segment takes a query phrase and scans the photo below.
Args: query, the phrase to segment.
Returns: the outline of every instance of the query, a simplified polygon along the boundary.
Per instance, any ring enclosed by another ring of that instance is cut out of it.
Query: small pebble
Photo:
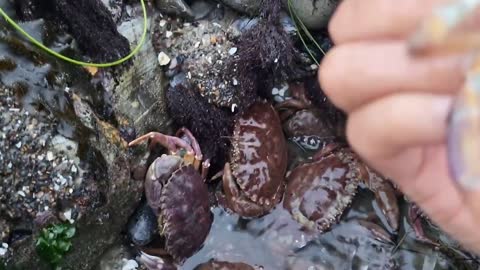
[[[171,59],[170,58],[168,55],[163,52],[160,52],[158,56],[158,61],[161,66],[165,66],[169,64]]]
[[[6,243],[2,243],[2,244],[0,248],[0,256],[5,256],[8,250],[8,244]]]
[[[54,160],[54,157],[53,152],[49,151],[48,150],[46,157],[48,161],[50,161]]]
[[[233,47],[231,48],[230,48],[228,52],[230,55],[234,55],[237,51],[237,47]]]
[[[122,260],[124,263],[123,267],[122,265],[122,270],[134,270],[138,269],[139,265],[138,264],[135,260],[130,260],[122,259]]]
[[[170,38],[173,34],[174,33],[170,31],[166,31],[166,38]]]
[[[72,218],[72,210],[70,209],[68,210],[63,213],[63,217],[72,224],[74,223],[74,220]]]

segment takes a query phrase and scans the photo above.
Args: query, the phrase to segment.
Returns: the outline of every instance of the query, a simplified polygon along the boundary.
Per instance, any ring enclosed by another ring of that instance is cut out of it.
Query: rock
[[[105,252],[100,261],[97,270],[128,270],[137,269],[138,264],[133,258],[128,248],[122,245],[116,244]]]
[[[254,16],[255,15],[257,15],[260,9],[260,7],[261,1],[255,0],[216,0],[220,2],[221,2],[227,6],[239,12]]]
[[[126,142],[121,138],[117,129],[95,116],[97,130],[88,137],[88,145],[93,146],[88,150],[86,163],[90,163],[90,172],[95,179],[95,183],[101,184],[93,187],[91,198],[100,199],[96,201],[90,201],[86,207],[80,208],[81,214],[75,222],[76,228],[76,234],[72,241],[72,251],[66,254],[60,266],[75,266],[75,269],[82,270],[92,269],[96,265],[104,251],[119,239],[124,225],[133,212],[140,199],[142,192],[142,182],[136,181],[130,178],[131,167]],[[43,263],[37,255],[35,249],[35,243],[39,233],[35,233],[22,241],[16,242],[14,246],[15,255],[12,259],[12,266],[21,269],[49,269],[42,267]],[[89,107],[74,95],[72,99],[76,108]]]
[[[132,217],[129,222],[128,227],[128,232],[129,236],[133,243],[139,246],[143,246],[148,244],[152,241],[155,236],[157,232],[158,225],[156,216],[152,209],[145,203],[145,204],[140,207]]]
[[[161,66],[165,66],[169,64],[171,59],[170,58],[168,55],[163,52],[160,52],[158,56],[158,61]]]
[[[155,3],[158,10],[169,15],[175,15],[183,17],[188,19],[192,19],[194,18],[194,14],[192,10],[187,3],[186,3],[182,0],[156,0]]]
[[[164,133],[174,132],[171,127],[172,122],[169,117],[167,111],[164,96],[164,91],[166,82],[164,74],[158,61],[158,55],[154,50],[151,41],[150,30],[147,34],[146,41],[132,62],[132,66],[125,69],[118,68],[110,72],[105,71],[99,72],[97,77],[100,81],[106,91],[112,96],[111,101],[115,115],[124,117],[131,120],[137,134],[144,134],[153,130]],[[119,27],[119,31],[130,41],[131,46],[135,46],[139,41],[143,28],[142,18],[137,18],[124,22]],[[150,19],[148,24],[148,28],[151,24]]]
[[[70,159],[74,159],[76,157],[78,148],[78,143],[69,139],[68,139],[61,135],[55,135],[57,136],[53,137],[51,142],[52,146],[57,152],[59,154],[68,156]],[[48,153],[50,152],[47,152],[47,161],[48,159]]]
[[[0,179],[0,243],[8,243],[9,247],[6,254],[7,269],[50,269],[37,254],[35,246],[40,230],[44,225],[33,220],[44,212],[51,211],[54,216],[74,223],[77,232],[72,240],[72,249],[65,256],[61,266],[81,270],[93,269],[97,265],[104,251],[122,238],[122,231],[139,203],[143,190],[143,181],[132,180],[131,173],[137,159],[131,153],[117,126],[123,126],[122,117],[132,120],[136,129],[142,131],[150,128],[166,132],[169,122],[163,101],[163,76],[150,43],[146,42],[139,54],[134,57],[131,65],[99,70],[91,83],[104,82],[110,87],[105,90],[89,84],[90,75],[82,68],[51,61],[36,51],[31,51],[31,47],[0,26],[0,32],[10,43],[0,43],[0,53],[15,60],[17,67],[14,71],[3,72],[0,89]],[[119,29],[125,33],[134,47],[142,33],[142,22],[140,18],[120,25]],[[112,109],[105,105],[107,97],[112,99]],[[13,87],[26,84],[22,89]],[[110,78],[118,83],[108,83]],[[68,78],[65,82],[56,78]],[[136,102],[139,109],[131,105]],[[104,111],[109,108],[113,113]],[[76,110],[72,110],[72,102]]]
[[[123,1],[124,0],[101,0],[101,1],[105,6],[111,14],[113,19],[115,23],[118,23],[119,22],[122,15]]]
[[[339,3],[339,0],[292,0],[291,3],[297,14],[299,18],[305,25],[309,29],[314,30],[318,30],[327,27],[329,20],[334,12]],[[287,5],[289,0],[281,0],[288,12],[288,7]]]
[[[195,20],[205,19],[215,8],[215,6],[213,2],[207,1],[199,0],[201,1],[196,1],[192,4],[191,8],[195,17]]]

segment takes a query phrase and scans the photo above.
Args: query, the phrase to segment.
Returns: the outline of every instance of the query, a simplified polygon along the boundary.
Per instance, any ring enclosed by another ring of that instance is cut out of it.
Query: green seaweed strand
[[[143,31],[141,39],[139,43],[133,51],[128,55],[120,59],[113,62],[105,63],[93,63],[85,62],[73,59],[56,52],[51,49],[47,47],[37,40],[30,35],[23,29],[12,19],[6,14],[2,8],[0,8],[0,13],[10,25],[11,25],[18,31],[34,44],[42,49],[47,52],[59,58],[72,64],[89,67],[99,67],[103,68],[118,65],[126,61],[134,56],[140,49],[145,41],[146,37],[147,29],[147,13],[145,5],[144,0],[140,0],[143,12],[143,25],[144,23]]]
[[[300,30],[298,26],[297,21],[298,21],[301,27],[302,32],[304,32],[307,36],[316,46],[325,56],[325,52],[310,33],[305,25],[299,17],[296,12],[292,5],[292,0],[287,0],[287,4],[289,11],[294,23],[297,30]],[[319,63],[313,55],[311,51],[308,47],[302,35],[299,31],[299,36],[305,48],[312,59],[318,66],[320,64]]]

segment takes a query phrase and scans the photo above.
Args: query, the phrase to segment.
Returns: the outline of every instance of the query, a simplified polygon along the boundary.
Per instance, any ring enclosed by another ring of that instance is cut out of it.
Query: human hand
[[[347,137],[353,149],[370,165],[381,173],[393,180],[408,197],[419,205],[432,221],[463,244],[467,248],[480,254],[480,233],[477,228],[480,223],[480,192],[462,189],[451,177],[448,167],[446,146],[447,118],[451,108],[452,102],[464,83],[465,74],[472,59],[470,53],[428,58],[414,58],[408,54],[408,38],[417,30],[422,19],[429,15],[433,7],[446,1],[438,0],[406,0],[402,1],[388,0],[343,0],[331,20],[329,28],[333,40],[336,45],[324,58],[319,69],[319,80],[324,91],[334,104],[348,114],[347,127]]]

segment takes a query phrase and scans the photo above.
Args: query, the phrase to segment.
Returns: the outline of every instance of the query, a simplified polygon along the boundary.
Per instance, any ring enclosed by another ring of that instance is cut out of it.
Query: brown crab
[[[284,191],[284,177],[287,166],[287,148],[279,117],[273,107],[268,102],[260,101],[255,103],[236,120],[235,124],[229,163],[225,164],[223,176],[223,187],[227,207],[241,216],[248,218],[261,216],[269,212],[276,204],[280,202]]]
[[[169,154],[160,156],[150,165],[145,178],[145,193],[148,204],[158,216],[159,231],[164,239],[164,249],[167,255],[173,259],[174,263],[183,263],[185,259],[191,256],[200,248],[209,232],[213,221],[213,215],[210,211],[208,189],[204,182],[209,166],[209,160],[202,161],[203,157],[199,146],[196,140],[189,130],[185,128],[181,128],[174,137],[155,132],[148,133],[129,143],[129,146],[136,145],[146,140],[151,139],[150,146],[159,143],[169,150]],[[143,253],[140,260],[150,269],[168,269],[162,259]],[[201,163],[201,173],[198,171]]]
[[[307,93],[306,87],[315,88],[311,91],[321,91],[318,87],[307,85],[307,81],[302,83],[291,83],[285,86],[289,93],[285,95],[286,90],[283,91],[284,95],[280,99],[277,92],[273,99],[277,100],[276,110],[279,112],[285,134],[288,138],[299,137],[316,137],[324,139],[326,138],[343,137],[344,131],[344,127],[342,121],[326,121],[329,120],[339,120],[341,114],[335,110],[329,102],[325,100],[321,108],[314,105]]]
[[[307,82],[302,83],[292,83],[285,87],[289,93],[281,97],[273,96],[277,103],[276,108],[282,120],[282,126],[287,137],[307,152],[312,151],[314,155],[312,160],[300,164],[291,171],[287,177],[287,188],[284,200],[284,205],[291,213],[296,220],[310,228],[325,231],[343,212],[354,198],[359,184],[361,183],[374,192],[379,207],[386,218],[389,225],[395,232],[398,228],[399,209],[395,191],[392,185],[360,160],[346,144],[344,133],[344,127],[341,117],[330,104],[325,104],[324,108],[320,108],[314,105],[307,93]],[[316,84],[313,91],[321,91]]]
[[[392,186],[362,162],[350,148],[336,143],[329,143],[313,157],[313,161],[300,165],[292,170],[287,177],[287,186],[284,198],[284,206],[291,214],[295,220],[309,229],[324,232],[333,224],[334,224],[349,205],[356,194],[358,186],[362,182],[375,194],[377,202],[391,228],[396,231],[398,227],[399,210],[395,193]]]

